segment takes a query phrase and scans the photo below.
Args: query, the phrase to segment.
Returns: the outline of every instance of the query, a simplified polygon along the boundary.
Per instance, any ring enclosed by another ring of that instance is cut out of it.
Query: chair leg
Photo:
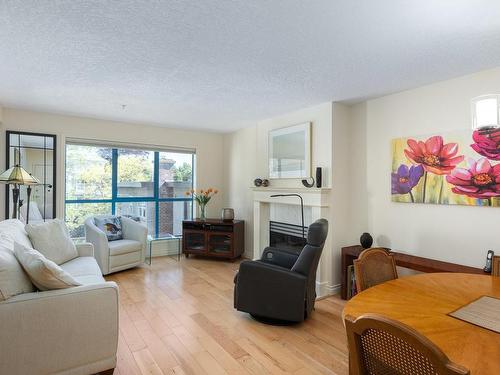
[[[97,375],[113,375],[114,371],[115,368],[111,368],[113,369],[109,369],[101,372]]]

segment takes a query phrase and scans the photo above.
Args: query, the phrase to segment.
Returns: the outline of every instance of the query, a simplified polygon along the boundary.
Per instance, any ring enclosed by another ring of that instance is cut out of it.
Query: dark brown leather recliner
[[[238,273],[235,277],[234,306],[237,310],[247,312],[259,320],[271,323],[275,320],[283,322],[300,322],[306,319],[313,310],[316,297],[315,289],[317,268],[328,232],[328,220],[320,219],[309,226],[306,246],[297,254],[290,251],[273,248],[266,248],[260,260],[242,262]]]

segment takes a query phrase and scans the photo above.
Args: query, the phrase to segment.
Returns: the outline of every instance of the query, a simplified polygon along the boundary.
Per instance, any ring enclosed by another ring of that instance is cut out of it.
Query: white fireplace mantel
[[[300,199],[294,196],[288,197],[271,197],[271,195],[282,194],[298,194],[303,198],[304,207],[310,207],[312,221],[322,218],[330,219],[330,214],[329,210],[331,199],[331,188],[287,188],[259,187],[257,188],[252,188],[253,192],[254,210],[254,259],[259,259],[264,248],[269,246],[269,234],[270,206],[273,204],[279,204],[300,205]],[[324,267],[322,264],[330,264],[329,259],[331,256],[328,250],[323,252],[323,254],[317,274],[317,295],[320,296],[330,294],[321,283],[321,274]],[[330,241],[328,237],[325,245],[325,249],[330,249]]]
[[[330,203],[330,196],[331,188],[278,188],[266,187],[264,188],[252,188],[253,192],[253,198],[254,202],[291,204],[300,205],[300,200],[296,197],[271,197],[271,195],[280,194],[299,194],[303,198],[304,206],[319,207],[329,207]]]

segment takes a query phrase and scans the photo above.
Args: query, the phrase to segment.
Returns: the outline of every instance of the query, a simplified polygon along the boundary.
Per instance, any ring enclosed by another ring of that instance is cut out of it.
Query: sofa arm
[[[285,268],[259,261],[245,261],[240,264],[240,268],[236,279],[234,305],[238,310],[248,312],[252,314],[285,320],[295,321],[299,321],[303,320],[304,312],[304,306],[306,294],[307,280],[305,276],[291,271]]]
[[[94,255],[94,247],[92,243],[85,242],[87,243],[81,243],[75,244],[79,257],[93,257]]]
[[[109,274],[109,249],[108,242],[106,234],[95,225],[93,218],[89,218],[85,220],[85,228],[86,242],[92,243],[94,250],[94,256],[103,274]]]
[[[84,365],[96,372],[115,367],[118,336],[118,288],[114,282],[104,283],[51,291],[29,293],[13,297],[0,303],[0,322],[2,334],[0,336],[0,374],[52,374],[80,367]]]
[[[145,254],[147,243],[148,230],[146,225],[123,216],[121,218],[123,237],[125,239],[134,240],[140,242],[142,245],[142,249],[143,259],[145,258]]]

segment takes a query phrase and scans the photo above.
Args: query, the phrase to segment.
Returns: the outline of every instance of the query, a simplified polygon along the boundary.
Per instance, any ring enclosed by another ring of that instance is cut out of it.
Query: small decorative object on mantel
[[[312,177],[309,178],[311,179],[313,181],[311,182],[308,181],[309,179],[303,179],[302,182],[303,185],[308,188],[312,188],[315,184],[315,179]]]
[[[262,186],[263,181],[261,180],[263,179],[257,178],[254,180],[254,184],[257,188],[258,187]]]
[[[363,249],[367,249],[371,247],[373,243],[373,239],[371,235],[368,233],[366,232],[362,234],[360,238],[360,243],[363,248]]]
[[[214,195],[218,193],[218,190],[211,188],[210,188],[206,190],[200,189],[199,192],[198,192],[193,189],[190,191],[186,191],[186,196],[190,196],[191,194],[198,204],[200,210],[200,214],[199,219],[201,220],[205,220],[206,218],[206,206]]]
[[[234,220],[234,209],[230,208],[223,208],[221,214],[221,219],[224,221],[230,221]]]
[[[317,167],[316,170],[316,186],[317,188],[321,188],[322,186],[322,169],[321,167]]]
[[[262,186],[264,187],[268,187],[269,185],[269,180],[267,179],[263,179],[262,182]]]

